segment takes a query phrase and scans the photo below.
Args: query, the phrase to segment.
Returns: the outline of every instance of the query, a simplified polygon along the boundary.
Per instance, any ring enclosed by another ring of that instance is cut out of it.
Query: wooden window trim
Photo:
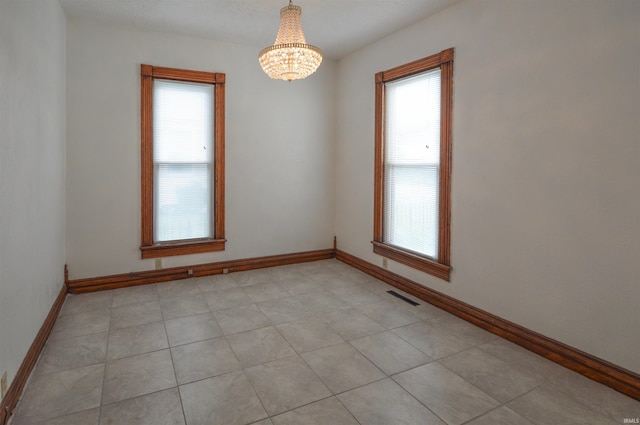
[[[196,71],[153,66],[142,64],[141,69],[141,185],[142,200],[141,205],[142,226],[140,251],[143,259],[218,251],[224,250],[226,241],[224,233],[225,221],[225,182],[225,74]],[[153,239],[153,90],[153,81],[156,78],[198,83],[213,84],[215,96],[214,115],[214,227],[213,238],[161,243],[154,244]]]
[[[450,255],[451,185],[451,154],[452,150],[451,135],[452,120],[453,64],[454,49],[450,48],[439,53],[375,74],[375,154],[374,177],[374,237],[372,243],[374,252],[405,265],[415,268],[447,281],[450,281],[451,260]],[[438,241],[438,261],[383,243],[384,194],[384,127],[385,83],[427,71],[435,68],[441,68],[441,128],[440,175]]]

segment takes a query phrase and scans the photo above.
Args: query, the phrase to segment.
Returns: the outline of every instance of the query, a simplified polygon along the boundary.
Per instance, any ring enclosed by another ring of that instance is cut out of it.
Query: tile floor
[[[268,425],[427,424],[511,425],[622,424],[627,419],[640,418],[640,403],[559,366],[423,302],[415,307],[386,293],[393,288],[333,259],[317,262],[149,285],[68,297],[10,424],[17,425],[216,425],[251,424]]]

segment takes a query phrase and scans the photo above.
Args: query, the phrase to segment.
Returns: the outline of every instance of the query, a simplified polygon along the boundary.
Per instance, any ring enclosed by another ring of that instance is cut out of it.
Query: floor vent
[[[392,290],[390,290],[386,292],[410,304],[414,306],[418,306],[420,304],[416,302]]]

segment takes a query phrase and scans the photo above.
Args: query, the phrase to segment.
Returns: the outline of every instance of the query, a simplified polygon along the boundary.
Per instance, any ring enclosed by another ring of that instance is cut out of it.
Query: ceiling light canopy
[[[314,73],[322,61],[322,51],[317,47],[307,44],[302,29],[301,20],[302,8],[292,4],[291,0],[288,6],[282,8],[280,12],[280,25],[274,45],[265,48],[259,54],[259,61],[262,68],[269,77],[275,79],[292,80],[305,78]]]

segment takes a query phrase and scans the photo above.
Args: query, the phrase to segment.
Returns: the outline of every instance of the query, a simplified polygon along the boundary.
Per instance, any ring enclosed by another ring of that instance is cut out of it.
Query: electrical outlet
[[[387,258],[383,258],[382,261],[382,267],[385,269],[387,269],[388,265],[388,261]]]
[[[228,268],[224,268],[223,270],[223,274],[227,274],[229,273],[229,269]]]
[[[7,392],[7,371],[4,371],[0,380],[1,392],[1,397],[3,400]]]
[[[189,276],[193,276],[194,272],[193,274],[193,269],[188,269],[187,273]]]
[[[163,268],[162,259],[163,258],[156,258],[155,261],[155,269],[157,270],[161,270]]]

